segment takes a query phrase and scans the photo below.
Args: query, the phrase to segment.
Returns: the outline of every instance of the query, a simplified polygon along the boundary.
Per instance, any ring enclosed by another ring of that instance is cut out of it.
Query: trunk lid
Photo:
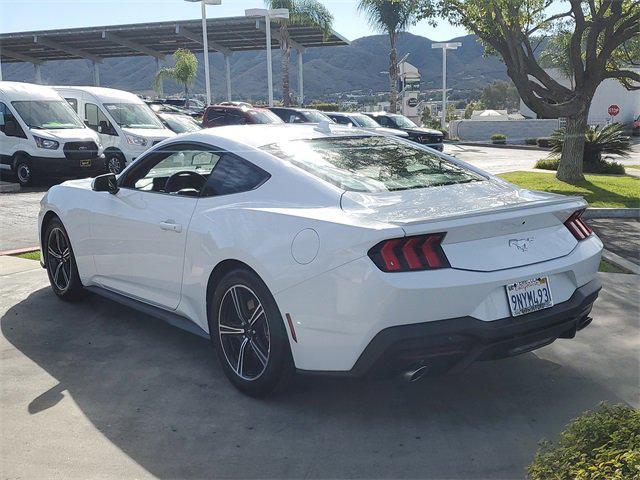
[[[485,181],[395,192],[379,192],[373,193],[347,192],[343,194],[341,204],[344,211],[357,216],[402,227],[407,236],[446,231],[442,246],[452,268],[479,271],[492,271],[522,266],[549,260],[566,255],[576,247],[577,241],[563,223],[574,211],[585,206],[585,202],[580,198],[524,190],[499,180],[490,179]]]

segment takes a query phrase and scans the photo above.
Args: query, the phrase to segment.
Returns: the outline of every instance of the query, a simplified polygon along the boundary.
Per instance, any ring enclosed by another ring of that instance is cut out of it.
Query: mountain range
[[[384,73],[388,68],[389,41],[386,35],[371,35],[354,40],[350,45],[308,49],[304,56],[304,91],[307,100],[330,98],[337,93],[358,92],[364,93],[383,92],[388,89],[388,77]],[[483,57],[483,47],[474,35],[469,35],[451,40],[463,43],[458,50],[449,52],[447,56],[447,75],[448,87],[461,91],[476,90],[493,81],[507,79],[505,66],[495,57]],[[141,93],[151,93],[154,87],[155,60],[149,57],[106,58],[100,68],[101,85]],[[266,51],[235,52],[231,58],[232,91],[234,99],[261,100],[266,99]],[[418,68],[422,76],[422,91],[441,87],[442,58],[441,49],[431,49],[432,39],[404,32],[398,40],[398,59],[409,53],[408,61]],[[92,64],[87,60],[48,61],[41,69],[43,83],[54,85],[92,85]],[[210,53],[214,97],[222,99],[226,91],[223,56],[218,53]],[[2,65],[4,80],[34,81],[34,67],[30,64],[16,63]],[[275,96],[279,95],[281,64],[279,50],[273,50]],[[203,61],[199,61],[199,73],[191,91],[200,93],[204,91]],[[290,69],[292,91],[297,91],[297,75],[294,52]],[[165,94],[178,92],[182,89],[173,82],[165,80]]]

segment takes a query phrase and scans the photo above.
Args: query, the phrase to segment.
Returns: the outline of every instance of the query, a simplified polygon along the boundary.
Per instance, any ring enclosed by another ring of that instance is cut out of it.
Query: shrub
[[[533,461],[526,469],[530,480],[572,479],[579,480],[619,480],[640,478],[640,411],[621,405],[609,405],[603,402],[596,411],[587,411],[570,422],[556,442],[542,441]]]
[[[548,137],[541,137],[536,140],[536,145],[537,143],[538,147],[545,148],[550,148],[551,144],[551,139]]]
[[[340,105],[338,103],[322,102],[314,102],[309,105],[309,108],[318,109],[316,110],[325,111],[340,111],[341,109]]]
[[[629,156],[631,149],[631,143],[630,138],[624,134],[624,125],[618,123],[614,123],[603,127],[597,126],[588,126],[585,132],[585,140],[583,162],[586,171],[587,164],[597,164],[603,162],[603,154],[616,154],[624,157]],[[564,129],[558,129],[552,135],[550,139],[551,152],[550,157],[560,157],[563,148],[565,132]]]
[[[495,133],[497,134],[492,134],[490,138],[491,138],[492,143],[497,144],[505,144],[507,136],[503,134]]]
[[[612,161],[606,161],[604,159],[597,163],[584,163],[584,173],[602,174],[625,175],[625,169],[623,165]],[[537,161],[534,168],[557,171],[560,161],[558,158],[545,158]]]
[[[537,145],[537,138],[529,138],[525,139],[525,144],[528,145]]]

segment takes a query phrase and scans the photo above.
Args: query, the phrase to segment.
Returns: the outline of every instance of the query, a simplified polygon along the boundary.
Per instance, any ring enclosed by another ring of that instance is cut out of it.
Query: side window
[[[226,195],[248,191],[256,188],[265,182],[270,176],[267,172],[247,161],[229,153],[225,153],[214,168],[208,179],[203,192],[203,196],[207,196]]]
[[[25,134],[14,115],[5,104],[0,102],[0,131],[4,133],[6,136],[13,137],[26,138]]]
[[[90,103],[85,103],[85,118],[87,126],[97,132],[108,135],[117,136],[117,133],[106,116],[97,105]]]
[[[342,116],[332,116],[331,118],[337,123],[343,125],[348,125],[352,123],[349,118]]]
[[[376,119],[380,125],[384,126],[385,127],[392,127],[391,121],[386,117],[384,116],[380,116],[376,118]]]
[[[210,109],[207,114],[207,118],[206,119],[207,123],[215,124],[219,124],[224,123],[225,111],[223,110],[218,110]]]
[[[232,111],[228,111],[226,115],[225,122],[226,125],[243,125],[247,123],[245,118],[244,117],[240,112]]]
[[[199,196],[211,172],[218,162],[222,153],[214,148],[202,148],[198,146],[178,145],[168,147],[160,151],[152,153],[142,160],[140,164],[127,175],[123,182],[122,187],[153,192],[192,196]]]
[[[291,113],[289,116],[289,119],[287,123],[305,123],[305,120],[299,114],[295,113]]]
[[[76,98],[65,98],[65,99],[74,110],[77,114],[78,112],[78,102]]]

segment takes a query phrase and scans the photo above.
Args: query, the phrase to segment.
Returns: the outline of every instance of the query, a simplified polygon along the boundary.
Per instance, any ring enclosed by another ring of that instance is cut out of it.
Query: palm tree
[[[365,13],[371,26],[376,29],[387,34],[390,42],[389,67],[390,102],[390,113],[396,113],[398,92],[397,88],[398,82],[398,68],[397,51],[396,47],[399,34],[411,25],[415,23],[419,5],[417,0],[359,0],[358,10]]]
[[[198,67],[198,61],[195,55],[189,50],[180,48],[174,52],[173,57],[176,64],[172,67],[166,67],[162,68],[156,73],[155,80],[156,90],[159,90],[161,80],[166,77],[170,78],[183,85],[185,96],[185,106],[188,106],[189,94],[189,87],[196,78]]]
[[[291,102],[289,79],[289,69],[291,48],[288,27],[290,25],[319,27],[322,31],[324,36],[328,37],[332,29],[333,16],[325,6],[320,2],[316,0],[265,0],[266,6],[271,9],[280,8],[285,8],[289,10],[289,19],[281,19],[277,20],[279,24],[279,40],[281,52],[282,64],[282,84],[283,104],[288,107]]]

